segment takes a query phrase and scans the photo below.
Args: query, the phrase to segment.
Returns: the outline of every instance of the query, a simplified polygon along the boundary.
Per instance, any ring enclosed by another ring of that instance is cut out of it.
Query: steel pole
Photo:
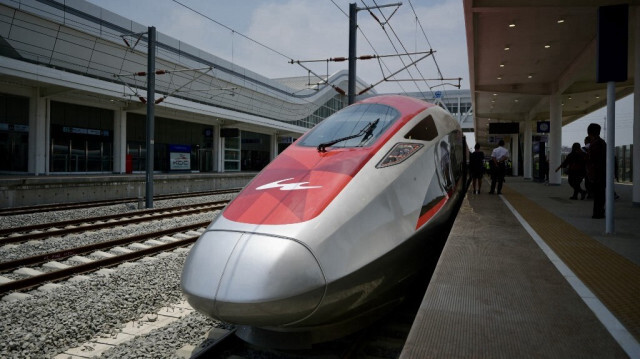
[[[348,70],[348,105],[355,103],[356,79],[356,47],[357,19],[357,10],[356,3],[349,3],[349,47]]]
[[[606,223],[605,234],[614,234],[614,181],[615,141],[615,102],[616,98],[615,91],[615,82],[610,80],[607,84],[607,114],[606,125],[607,129],[606,136],[606,184],[605,215]]]
[[[146,130],[146,203],[146,208],[153,208],[153,196],[154,192],[153,185],[154,159],[154,116],[155,94],[155,59],[156,31],[155,27],[148,27],[148,57],[147,80],[147,107]]]

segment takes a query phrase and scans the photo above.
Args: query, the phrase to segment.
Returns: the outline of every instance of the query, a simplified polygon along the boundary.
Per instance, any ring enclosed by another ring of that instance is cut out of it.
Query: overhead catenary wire
[[[74,46],[88,50],[91,54],[84,71],[73,71],[84,75],[88,74],[99,79],[121,83],[124,88],[122,92],[123,97],[140,99],[140,92],[144,91],[145,80],[138,77],[119,77],[125,68],[129,70],[136,67],[146,68],[146,58],[143,53],[147,42],[142,42],[133,49],[123,42],[122,35],[129,35],[130,33],[112,29],[107,26],[93,26],[89,23],[81,23],[70,18],[65,25],[60,25],[60,30],[53,35],[49,32],[38,31],[38,27],[31,28],[23,27],[28,24],[38,25],[27,20],[19,23],[11,22],[13,27],[35,32],[44,37],[55,39],[56,34],[62,33],[66,34],[65,41]],[[192,82],[191,87],[172,92],[181,99],[258,115],[273,120],[291,123],[304,122],[313,116],[314,111],[326,108],[332,112],[336,110],[324,104],[318,105],[304,98],[294,97],[299,103],[283,98],[284,93],[268,89],[258,96],[255,91],[246,88],[247,95],[235,91],[220,102],[218,97],[213,103],[210,95],[206,95],[204,87],[211,87],[212,81],[221,81],[212,75],[207,75]],[[198,61],[184,57],[160,46],[157,51],[164,56],[158,59],[158,64],[177,76],[177,80],[163,81],[161,76],[157,78],[157,90],[158,95],[171,93],[170,87],[179,86],[191,79],[182,75],[180,67],[194,66]],[[72,24],[76,24],[96,36],[96,40],[88,44],[85,39],[74,36],[75,32],[66,30],[73,28]],[[109,63],[105,63],[98,67],[91,67],[92,59],[100,59],[113,56],[121,52],[122,61],[111,67]],[[56,54],[56,49],[41,45],[34,48],[33,52],[25,51],[27,58],[38,58],[40,53],[45,52]],[[72,69],[77,68],[77,64],[58,57],[56,65]],[[210,89],[210,91],[219,91],[227,85],[235,83],[222,81],[222,85]],[[95,43],[101,38],[106,39],[105,46],[96,47]],[[280,120],[291,116],[299,116],[298,120],[290,121]],[[194,96],[184,97],[178,95],[183,92],[192,92]],[[275,100],[281,105],[266,111]],[[288,94],[292,97],[295,91]],[[164,89],[158,87],[161,83]],[[198,96],[201,91],[204,96]],[[50,63],[50,59],[45,62]]]
[[[360,26],[358,26],[358,30],[370,47],[374,54],[378,55],[378,51],[375,48],[372,43],[367,36]],[[382,66],[384,66],[387,70],[387,71],[391,72],[391,71],[388,65],[381,59],[379,59],[378,62],[380,66],[382,74],[384,78],[384,71],[382,71]],[[336,4],[334,0],[330,1],[343,13],[345,17],[349,18],[349,15],[337,4]],[[401,84],[398,84],[398,87],[402,90],[400,91],[405,95],[409,93],[403,88]]]
[[[399,43],[402,47],[405,53],[410,52],[406,48],[393,28],[393,26],[389,23],[389,19],[385,16],[381,9],[378,8],[381,15],[385,20],[385,24],[383,24],[378,20],[381,27],[395,51],[399,54],[399,52],[385,28],[385,25],[388,25],[391,30]],[[426,97],[422,90],[418,85],[416,80],[414,84],[423,97],[427,98]],[[414,62],[413,64],[420,75],[424,80],[425,76],[422,73],[417,66],[416,67]],[[408,68],[401,56],[400,60],[404,66]],[[373,3],[378,7],[376,0],[373,0]],[[408,70],[409,77],[414,78]],[[429,86],[428,82],[425,80],[423,81]],[[366,6],[363,0],[360,1]],[[413,60],[410,55],[409,57],[412,61]]]
[[[426,33],[421,23],[411,0],[408,0],[410,6],[416,20],[417,25],[419,26],[426,41],[430,48],[432,48],[432,46]],[[434,54],[433,59],[433,60],[440,78],[444,78],[435,56]],[[459,84],[457,88],[460,88]]]
[[[193,8],[188,6],[177,0],[171,0],[181,6],[191,11],[224,28],[230,31],[234,34],[237,34],[250,41],[281,56],[285,58],[290,61],[294,61],[291,57],[286,55],[279,51],[267,45],[249,37],[240,32],[206,15],[201,12],[196,10]],[[334,84],[326,84],[335,88]],[[303,99],[305,101],[310,104],[312,104],[308,101]],[[340,92],[339,90],[336,91]]]
[[[279,55],[289,60],[293,59],[289,56],[288,56],[277,50],[276,50],[269,46],[247,36],[224,24],[206,15],[188,6],[177,0],[172,0],[172,1],[189,10],[213,22],[218,25],[223,27],[228,30],[258,45]]]

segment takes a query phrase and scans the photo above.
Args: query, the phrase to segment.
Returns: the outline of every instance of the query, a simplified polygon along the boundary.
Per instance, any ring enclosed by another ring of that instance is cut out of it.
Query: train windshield
[[[387,105],[379,104],[368,104],[364,103],[351,106],[336,113],[324,120],[308,133],[298,144],[302,146],[313,147],[318,147],[319,151],[327,147],[365,147],[372,144],[388,129],[390,125],[400,117],[400,113],[395,109]]]

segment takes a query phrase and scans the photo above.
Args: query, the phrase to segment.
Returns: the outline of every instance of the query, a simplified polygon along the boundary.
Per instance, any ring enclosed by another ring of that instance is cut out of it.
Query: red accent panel
[[[422,226],[438,212],[444,205],[447,201],[448,201],[449,197],[445,197],[435,205],[424,214],[420,216],[417,223],[416,230],[420,228]]]
[[[315,148],[309,148],[294,146],[279,156],[253,180],[225,210],[223,214],[226,218],[239,222],[257,224],[283,224],[296,223],[309,220],[321,213],[326,207],[349,182],[374,153],[369,149],[347,150],[340,149],[320,154]],[[262,189],[258,188],[269,184],[271,188]]]
[[[419,100],[400,96],[381,96],[361,101],[365,103],[383,103],[396,108],[402,115],[373,146],[365,148],[331,148],[328,152],[320,153],[314,148],[291,145],[264,169],[224,210],[223,217],[233,221],[254,224],[287,224],[303,222],[314,218],[322,212],[381,147],[405,124],[417,114],[434,105]],[[264,190],[258,188],[269,184]]]

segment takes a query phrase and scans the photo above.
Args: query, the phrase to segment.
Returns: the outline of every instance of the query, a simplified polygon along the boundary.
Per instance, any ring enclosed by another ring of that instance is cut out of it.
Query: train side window
[[[438,136],[438,132],[434,122],[433,117],[429,115],[410,130],[404,137],[407,139],[419,140],[426,141],[430,141],[434,139]]]

